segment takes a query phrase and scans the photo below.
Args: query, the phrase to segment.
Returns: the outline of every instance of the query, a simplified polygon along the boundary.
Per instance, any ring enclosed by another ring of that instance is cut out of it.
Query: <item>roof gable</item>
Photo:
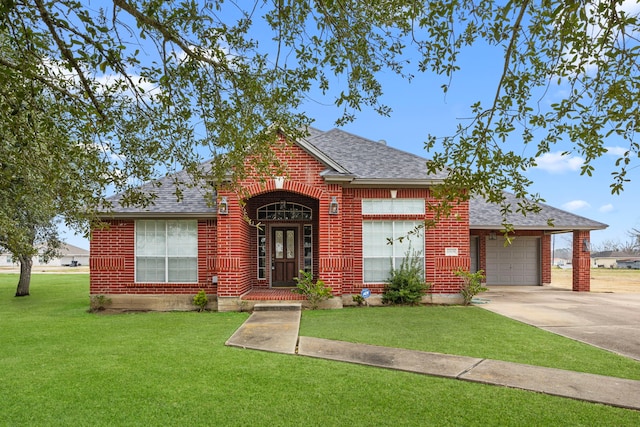
[[[354,180],[373,181],[393,181],[397,183],[417,181],[424,182],[439,182],[445,178],[446,174],[428,175],[426,167],[427,159],[386,145],[385,143],[373,141],[338,129],[322,132],[314,129],[304,142],[309,143],[333,162],[335,171],[342,174],[350,174]]]

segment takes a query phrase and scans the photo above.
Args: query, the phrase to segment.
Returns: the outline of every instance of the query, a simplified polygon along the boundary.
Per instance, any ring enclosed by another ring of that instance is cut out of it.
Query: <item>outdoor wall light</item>
[[[491,232],[489,235],[489,240],[497,240],[497,236],[495,232]]]
[[[228,213],[228,203],[226,195],[225,197],[224,195],[221,199],[220,203],[218,205],[218,214],[225,215],[229,214]]]
[[[588,252],[590,251],[590,241],[587,239],[583,239],[583,251]]]
[[[329,214],[333,215],[337,215],[339,212],[339,207],[338,202],[336,196],[332,196],[332,199],[329,206]]]

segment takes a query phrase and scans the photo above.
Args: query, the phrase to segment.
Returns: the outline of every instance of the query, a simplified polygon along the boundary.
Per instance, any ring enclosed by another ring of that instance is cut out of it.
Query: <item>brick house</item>
[[[418,227],[434,217],[428,206],[438,203],[429,189],[443,180],[444,176],[427,176],[424,158],[336,129],[325,132],[311,128],[308,138],[274,150],[286,165],[287,175],[265,178],[253,177],[240,183],[241,193],[218,189],[215,203],[209,203],[201,187],[183,188],[183,198],[177,202],[171,175],[141,188],[156,193],[155,203],[144,209],[122,206],[117,195],[111,198],[115,208],[102,219],[110,226],[92,231],[90,264],[91,278],[90,293],[107,295],[113,300],[113,307],[133,309],[192,309],[192,296],[203,288],[210,297],[212,308],[227,311],[249,306],[258,301],[302,299],[289,290],[301,269],[325,281],[335,297],[327,302],[328,308],[352,304],[352,297],[366,287],[371,291],[371,301],[378,301],[390,269],[397,266],[409,251],[423,260],[425,279],[432,285],[424,301],[436,303],[458,303],[461,280],[452,273],[457,268],[486,271],[488,285],[501,284],[543,285],[551,282],[550,234],[574,231],[574,291],[589,291],[589,231],[607,226],[545,205],[539,214],[508,218],[515,227],[514,244],[504,247],[499,208],[477,199],[455,205],[449,217],[426,229]],[[390,245],[388,240],[409,236]],[[554,227],[547,224],[547,218],[554,218]]]

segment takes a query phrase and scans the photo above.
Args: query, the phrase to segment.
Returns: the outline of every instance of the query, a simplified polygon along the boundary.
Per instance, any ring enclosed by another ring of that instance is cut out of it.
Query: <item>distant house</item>
[[[75,266],[89,266],[89,257],[90,253],[88,250],[80,248],[76,246],[68,244],[64,244],[60,250],[61,258],[56,258],[56,260],[52,260],[48,265]],[[59,264],[55,264],[56,261],[57,259],[58,263]]]
[[[46,264],[40,255],[33,256],[33,266],[74,266],[89,265],[89,251],[70,244],[63,244],[59,251],[60,256],[49,260]],[[0,254],[0,267],[18,267],[18,261],[14,259],[12,253],[5,252]]]
[[[553,266],[565,268],[570,268],[572,265],[572,260],[568,258],[554,257],[553,260]]]
[[[632,262],[640,259],[636,254],[618,251],[603,251],[591,254],[591,262],[592,268],[634,268],[632,267],[626,267],[629,263],[624,261],[631,260],[631,264]],[[620,267],[620,261],[626,266]]]
[[[631,257],[633,258],[620,259],[616,260],[617,266],[617,268],[622,269],[640,269],[640,257]]]

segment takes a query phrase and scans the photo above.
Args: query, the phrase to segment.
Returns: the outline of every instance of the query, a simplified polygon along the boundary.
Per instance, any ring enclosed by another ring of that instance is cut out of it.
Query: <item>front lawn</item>
[[[149,313],[105,315],[88,314],[88,275],[33,275],[32,297],[14,298],[17,276],[0,274],[0,425],[269,425],[273,426],[304,425],[605,425],[640,425],[640,413],[632,411],[523,391],[323,360],[224,347],[224,342],[247,317],[247,313]],[[439,348],[423,347],[432,351],[454,351],[506,360],[518,356],[520,347],[536,351],[528,336],[511,336],[512,345],[486,345],[486,337],[476,338],[467,330],[476,323],[506,328],[503,338],[511,334],[511,321],[489,317],[480,309],[427,307],[399,309],[350,309],[303,313],[302,334],[322,337],[331,328],[343,331],[335,338],[361,340],[358,331],[381,330],[364,337],[369,343],[422,348],[420,343],[434,340],[443,324],[467,323],[448,329],[454,334],[437,338]],[[604,352],[598,356],[619,367],[619,375],[631,377],[631,366]],[[544,352],[559,353],[567,351],[565,339],[553,338]],[[591,352],[577,357],[597,357]],[[414,327],[406,324],[415,317]]]
[[[640,362],[599,349],[504,317],[477,307],[445,306],[429,306],[425,307],[364,307],[330,311],[310,311],[304,312],[300,335],[393,347],[492,359],[640,380]]]

